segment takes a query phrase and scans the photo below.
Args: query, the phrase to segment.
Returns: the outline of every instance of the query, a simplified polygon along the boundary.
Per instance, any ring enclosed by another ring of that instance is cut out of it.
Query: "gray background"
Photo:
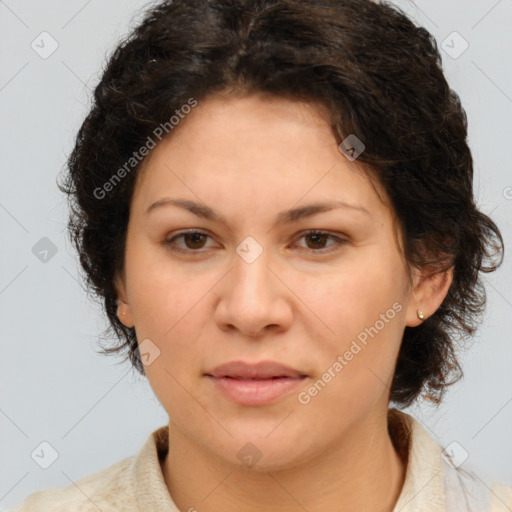
[[[147,382],[113,359],[95,354],[96,338],[105,325],[100,309],[88,300],[77,280],[77,258],[65,236],[66,204],[55,183],[88,106],[90,92],[96,83],[106,56],[147,3],[139,0],[88,0],[48,1],[0,0],[0,75],[1,161],[0,215],[2,242],[0,273],[1,348],[0,369],[0,508],[11,508],[36,489],[65,485],[136,453],[151,432],[168,421]],[[507,245],[512,244],[512,155],[512,72],[510,68],[512,0],[425,0],[396,2],[434,35],[442,48],[443,64],[450,85],[459,93],[469,117],[469,136],[475,162],[475,188],[479,206],[499,224]],[[512,388],[510,322],[512,314],[512,260],[507,257],[500,271],[485,277],[489,305],[481,328],[464,357],[465,379],[450,391],[444,404],[436,411],[421,403],[410,410],[427,428],[433,437],[462,461],[468,455],[462,467],[473,467],[482,481],[500,480],[512,485]],[[39,464],[51,462],[52,449],[39,445],[46,440],[59,454],[49,469],[42,469],[31,457],[31,452],[44,453]],[[58,252],[49,252],[44,263],[36,253],[49,245],[46,236]],[[49,56],[53,44],[59,47]]]

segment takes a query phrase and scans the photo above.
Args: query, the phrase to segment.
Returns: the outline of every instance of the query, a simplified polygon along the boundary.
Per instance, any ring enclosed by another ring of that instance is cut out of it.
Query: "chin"
[[[225,459],[231,464],[235,465],[237,470],[248,471],[259,473],[278,471],[292,468],[305,462],[309,458],[307,452],[302,451],[306,448],[302,442],[295,441],[288,436],[276,436],[275,439],[269,439],[266,432],[263,434],[251,436],[238,436],[227,445],[221,447],[217,450],[217,455]],[[302,450],[300,453],[297,449],[299,445]]]

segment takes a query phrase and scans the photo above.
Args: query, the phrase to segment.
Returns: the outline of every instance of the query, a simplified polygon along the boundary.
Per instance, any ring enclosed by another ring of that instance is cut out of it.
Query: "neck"
[[[228,512],[243,510],[247,512],[284,512],[306,511],[311,512],[348,512],[366,510],[377,512],[391,512],[400,494],[405,476],[405,464],[396,452],[388,432],[387,416],[377,421],[370,419],[359,423],[343,434],[343,438],[320,454],[298,466],[269,472],[237,467],[206,451],[191,440],[171,421],[169,425],[169,452],[162,466],[165,481],[173,500],[180,510],[210,512],[221,510]]]

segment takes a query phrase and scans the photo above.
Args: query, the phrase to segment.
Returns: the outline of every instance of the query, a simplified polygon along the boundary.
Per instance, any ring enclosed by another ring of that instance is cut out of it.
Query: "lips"
[[[234,361],[216,367],[204,375],[213,383],[215,387],[223,396],[231,401],[243,406],[267,406],[290,395],[300,387],[308,376],[297,370],[273,361],[265,361],[254,364],[249,364],[242,361]]]
[[[271,361],[264,361],[253,364],[246,363],[242,361],[234,361],[219,365],[205,375],[217,378],[229,378],[243,380],[264,380],[282,378],[301,378],[307,375],[295,369],[279,363]]]

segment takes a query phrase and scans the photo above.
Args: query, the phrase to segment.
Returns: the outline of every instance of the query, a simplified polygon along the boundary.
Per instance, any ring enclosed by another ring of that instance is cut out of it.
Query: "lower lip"
[[[259,380],[244,380],[225,377],[219,378],[208,376],[223,393],[228,398],[234,402],[242,405],[253,406],[270,404],[287,395],[303,383],[306,377],[293,378],[287,377]]]

